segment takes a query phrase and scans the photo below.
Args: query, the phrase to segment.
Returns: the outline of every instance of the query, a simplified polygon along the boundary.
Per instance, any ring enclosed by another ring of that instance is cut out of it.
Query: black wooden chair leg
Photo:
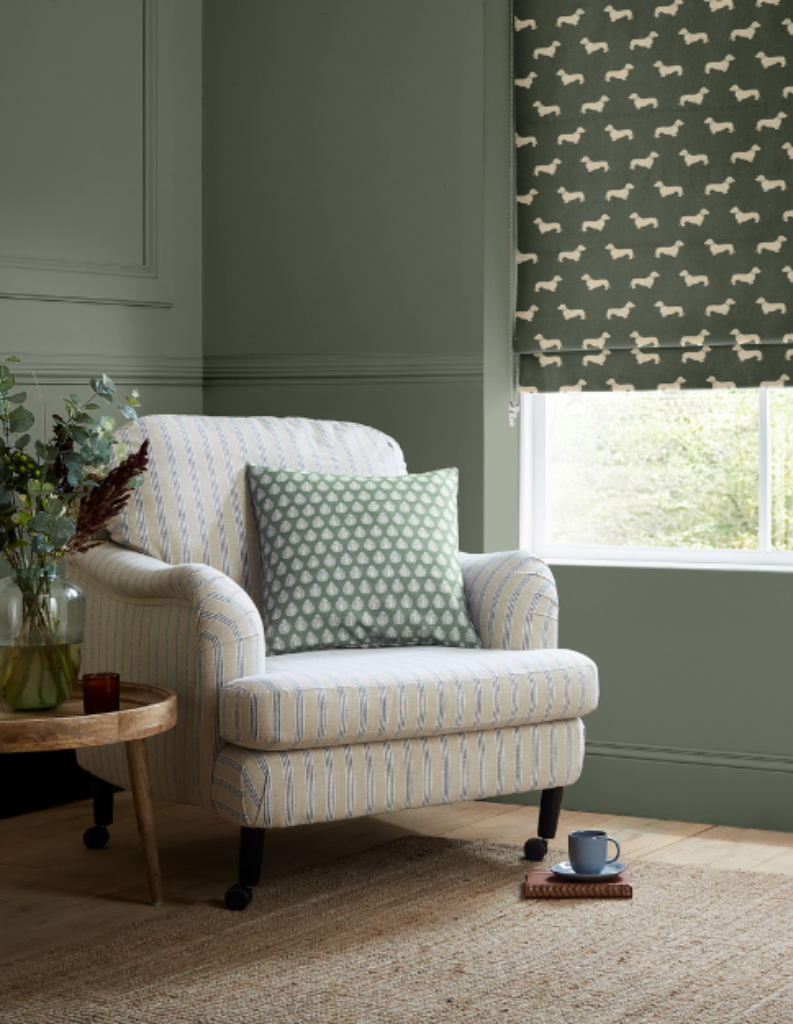
[[[116,787],[97,776],[92,776],[93,807],[94,826],[85,831],[83,838],[84,844],[90,849],[101,849],[106,845],[109,839],[108,826],[113,823],[114,797]]]
[[[543,790],[541,799],[538,824],[538,836],[528,839],[524,846],[524,856],[527,861],[541,861],[547,852],[548,846],[548,840],[555,838],[561,810],[564,787],[557,787]]]
[[[247,908],[253,897],[253,887],[259,883],[262,863],[265,834],[265,829],[242,827],[240,834],[239,861],[239,880],[237,884],[230,887],[225,894],[225,905],[228,910],[241,911]]]

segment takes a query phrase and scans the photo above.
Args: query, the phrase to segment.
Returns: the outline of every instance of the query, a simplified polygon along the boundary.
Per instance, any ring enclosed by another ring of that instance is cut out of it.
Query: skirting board
[[[786,832],[793,832],[793,760],[752,755],[676,750],[672,748],[634,747],[588,741],[586,747],[583,771],[580,780],[565,791],[563,807],[572,810]],[[499,802],[536,806],[541,795],[535,792],[493,798]]]

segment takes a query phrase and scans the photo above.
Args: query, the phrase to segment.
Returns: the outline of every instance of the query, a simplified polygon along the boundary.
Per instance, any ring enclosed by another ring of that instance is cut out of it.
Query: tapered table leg
[[[126,740],[125,747],[139,834],[150,885],[152,900],[155,905],[162,905],[162,888],[154,820],[150,775],[145,740],[141,739]]]

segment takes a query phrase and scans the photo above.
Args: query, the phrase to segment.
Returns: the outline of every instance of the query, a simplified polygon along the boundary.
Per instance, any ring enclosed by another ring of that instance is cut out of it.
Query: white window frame
[[[551,564],[696,568],[775,571],[793,571],[793,552],[769,551],[771,516],[770,442],[768,389],[762,387],[759,391],[759,549],[754,551],[685,549],[679,548],[550,544],[547,540],[546,490],[545,485],[548,457],[546,429],[546,395],[522,393],[520,421],[520,546]]]

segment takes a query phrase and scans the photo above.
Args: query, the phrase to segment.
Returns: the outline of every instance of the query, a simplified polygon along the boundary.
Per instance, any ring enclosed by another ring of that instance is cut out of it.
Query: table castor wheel
[[[252,888],[239,885],[233,885],[225,893],[225,908],[232,911],[244,911],[252,901],[253,897],[253,893]]]
[[[103,826],[93,826],[85,831],[83,838],[85,846],[90,849],[101,849],[105,847],[109,840],[109,831]]]
[[[538,837],[533,837],[526,841],[524,848],[524,859],[534,862],[541,861],[547,853],[548,848],[548,844],[546,840]]]

